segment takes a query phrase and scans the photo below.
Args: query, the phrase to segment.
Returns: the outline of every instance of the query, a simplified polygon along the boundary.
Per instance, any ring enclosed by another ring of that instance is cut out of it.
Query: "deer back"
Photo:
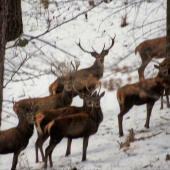
[[[160,37],[162,38],[150,39],[152,40],[147,40],[138,45],[135,49],[135,55],[137,52],[137,50],[140,54],[142,58],[142,54],[145,53],[150,56],[152,60],[153,56],[155,58],[164,58],[166,55],[166,37]]]

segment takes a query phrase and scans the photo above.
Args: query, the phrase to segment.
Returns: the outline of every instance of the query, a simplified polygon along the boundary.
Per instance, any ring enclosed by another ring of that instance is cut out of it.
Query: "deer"
[[[117,99],[119,103],[120,108],[120,112],[118,115],[119,135],[122,136],[123,136],[123,130],[122,126],[123,116],[135,105],[141,105],[146,104],[147,110],[147,114],[146,121],[144,127],[149,128],[149,124],[151,112],[153,107],[155,103],[163,93],[164,89],[168,88],[170,84],[170,67],[159,67],[160,70],[158,74],[155,78],[147,79],[144,80],[144,81],[126,85],[122,87],[117,90]]]
[[[105,43],[101,52],[102,53],[97,53],[92,46],[93,51],[91,52],[85,50],[81,45],[80,40],[79,43],[76,45],[78,45],[80,49],[86,53],[92,54],[90,55],[95,58],[95,61],[91,67],[84,69],[79,70],[74,74],[75,80],[75,88],[80,92],[86,90],[86,84],[90,90],[90,88],[94,88],[98,82],[99,79],[102,78],[104,69],[104,60],[105,56],[109,53],[109,50],[113,47],[115,38],[116,36],[113,38],[111,38],[112,42],[109,48],[105,49]],[[57,78],[49,87],[49,89],[50,95],[51,95],[62,92],[63,86],[61,82],[60,83],[61,79]],[[74,97],[78,95],[77,93],[74,93]]]
[[[70,72],[70,74],[64,77],[63,75],[62,79],[62,83],[64,86],[62,93],[49,96],[41,98],[36,98],[32,99],[32,98],[21,100],[18,103],[17,101],[13,107],[14,112],[17,113],[17,110],[20,109],[20,108],[29,110],[31,107],[31,106],[34,107],[34,108],[38,106],[38,110],[37,110],[36,114],[44,110],[47,110],[60,108],[68,106],[72,105],[71,104],[73,99],[73,95],[74,91],[73,89],[75,80],[73,76],[73,72]],[[32,100],[34,103],[34,105],[32,106]],[[77,71],[75,70],[74,70],[75,72]]]
[[[170,107],[169,102],[170,87],[169,87],[165,89],[164,92],[163,94],[162,92],[161,99],[161,105],[160,110],[163,109],[163,97],[165,94],[166,98],[167,105],[168,109]],[[160,66],[155,65],[153,66],[157,69],[163,70],[160,68],[165,68],[165,69],[169,67],[170,65],[170,57],[166,57],[159,65]],[[166,71],[166,69],[164,74],[168,74]]]
[[[77,114],[63,117],[60,117],[55,119],[46,125],[45,130],[44,128],[44,133],[48,133],[50,135],[50,139],[49,146],[46,148],[45,153],[45,159],[44,168],[47,168],[47,159],[49,156],[50,163],[50,167],[52,167],[53,166],[52,161],[52,153],[56,145],[60,143],[61,140],[65,137],[74,139],[75,138],[83,138],[83,148],[82,161],[86,161],[86,152],[88,144],[89,137],[97,132],[100,124],[103,120],[103,113],[100,104],[100,100],[105,94],[105,92],[103,92],[99,95],[100,89],[97,95],[96,93],[96,96],[93,101],[93,106],[92,111],[89,112],[89,114],[83,111]]]
[[[146,67],[152,59],[153,58],[157,58],[157,59],[161,58],[165,58],[166,56],[166,46],[167,48],[166,41],[166,36],[164,37],[157,38],[155,39],[147,40],[139,44],[135,49],[135,56],[137,53],[138,52],[141,58],[142,62],[141,66],[138,68],[139,80],[142,81],[145,79],[144,76],[144,71]]]
[[[34,124],[36,120],[35,113],[37,111],[38,107],[36,107],[35,110],[32,110],[26,111],[22,109],[17,110],[17,113],[19,120],[18,126],[15,127],[10,129],[6,130],[0,132],[0,154],[3,154],[14,153],[12,165],[11,170],[15,170],[17,165],[19,153],[26,148],[29,142],[29,140],[33,134],[34,128]]]
[[[73,115],[83,111],[86,112],[86,111],[89,112],[92,110],[92,106],[93,98],[96,94],[96,92],[92,95],[91,95],[95,90],[97,87],[96,85],[95,89],[91,90],[86,87],[88,91],[88,93],[82,93],[78,92],[75,88],[75,90],[79,95],[80,98],[83,99],[83,105],[82,107],[70,106],[53,110],[48,110],[40,112],[36,115],[36,121],[35,125],[37,129],[38,135],[37,140],[35,144],[36,158],[36,163],[39,162],[38,155],[38,149],[39,147],[41,154],[43,162],[44,160],[44,155],[42,147],[43,144],[49,136],[47,132],[47,134],[44,134],[44,129],[47,124],[51,121],[58,117],[62,117],[70,115]],[[67,148],[65,156],[68,156],[70,153],[71,155],[71,145],[72,139],[68,137]]]

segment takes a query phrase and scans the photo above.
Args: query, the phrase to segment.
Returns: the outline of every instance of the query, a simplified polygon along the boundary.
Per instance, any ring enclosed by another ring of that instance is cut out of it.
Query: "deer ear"
[[[155,68],[158,69],[159,69],[159,66],[158,65],[154,65]]]
[[[104,96],[105,95],[105,91],[101,93],[100,98]]]
[[[97,93],[97,91],[95,91],[92,95],[92,97],[96,97]]]
[[[96,54],[97,56],[96,52],[91,52],[91,55],[96,58]]]

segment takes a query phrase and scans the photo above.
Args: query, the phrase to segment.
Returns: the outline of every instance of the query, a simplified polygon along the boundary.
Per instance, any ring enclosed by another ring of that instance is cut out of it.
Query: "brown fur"
[[[0,154],[14,153],[12,166],[11,169],[11,170],[15,170],[17,165],[18,160],[18,156],[22,150],[23,150],[27,147],[29,140],[33,133],[34,126],[33,125],[36,119],[35,116],[34,112],[29,113],[25,113],[23,110],[19,110],[17,113],[19,120],[18,126],[10,129],[6,130],[0,132]]]
[[[41,112],[39,111],[54,109],[65,107],[71,105],[73,97],[73,93],[74,79],[73,80],[70,76],[66,81],[65,83],[63,92],[59,94],[56,94],[54,95],[41,98],[27,99],[21,100],[18,102],[13,106],[13,110],[14,110],[16,114],[19,109],[30,110],[30,108],[36,108],[38,105],[38,109],[36,113]]]
[[[152,59],[153,58],[162,58],[166,57],[166,37],[160,37],[162,38],[150,39],[152,40],[147,40],[138,45],[135,49],[135,55],[138,51],[141,58],[142,62],[142,63],[138,70],[139,75],[139,79],[140,81],[144,80],[144,72],[145,68]]]
[[[45,127],[49,122],[58,117],[63,117],[65,116],[77,114],[83,111],[87,111],[88,112],[92,110],[92,107],[93,97],[95,97],[96,93],[96,91],[92,96],[89,94],[78,94],[81,96],[79,97],[83,99],[83,106],[81,107],[70,106],[54,110],[50,110],[44,111],[41,112],[36,115],[37,120],[35,125],[36,125],[37,130],[38,134],[38,136],[37,140],[35,144],[36,156],[36,162],[39,162],[38,157],[38,149],[39,147],[41,154],[43,162],[44,160],[44,156],[42,148],[43,143],[45,142],[49,135],[43,133]],[[66,156],[68,156],[71,152],[71,145],[72,139],[68,139],[68,143],[66,152]]]
[[[83,92],[81,91],[86,92],[83,90],[86,90],[86,84],[88,88],[93,88],[97,83],[99,79],[103,76],[104,64],[104,57],[108,54],[109,50],[114,44],[114,39],[112,39],[112,43],[110,47],[106,50],[104,50],[104,47],[101,53],[99,54],[96,52],[88,52],[83,49],[80,44],[80,43],[78,44],[81,49],[86,52],[91,54],[92,56],[96,58],[95,62],[94,63],[91,67],[77,71],[74,75],[75,79],[75,87],[78,91]],[[51,96],[52,95],[56,93],[61,93],[62,91],[62,86],[60,82],[62,80],[58,79],[57,79],[49,86],[49,91]],[[74,92],[74,96],[76,96],[79,94],[75,93]]]
[[[83,137],[83,152],[82,161],[86,161],[86,151],[89,137],[97,132],[100,123],[102,122],[103,118],[103,114],[100,105],[100,98],[104,96],[104,92],[99,96],[98,94],[95,98],[93,103],[93,107],[92,111],[88,114],[85,112],[81,112],[77,114],[64,117],[60,117],[53,120],[53,121],[46,125],[44,131],[50,135],[50,143],[45,152],[45,163],[44,168],[47,168],[47,159],[49,155],[50,165],[52,168],[52,152],[55,147],[64,137],[71,138],[78,138]]]
[[[147,106],[147,116],[145,126],[147,128],[149,128],[149,121],[152,109],[154,105],[154,104],[159,98],[162,94],[164,90],[164,89],[168,87],[170,82],[170,77],[169,73],[168,76],[164,75],[161,73],[160,72],[156,78],[149,79],[143,80],[145,81],[139,82],[134,84],[126,85],[118,89],[117,94],[117,98],[119,103],[120,109],[120,113],[118,114],[119,134],[121,136],[123,136],[123,130],[122,126],[123,116],[135,105],[139,105],[146,104]],[[168,69],[170,72],[170,67]]]

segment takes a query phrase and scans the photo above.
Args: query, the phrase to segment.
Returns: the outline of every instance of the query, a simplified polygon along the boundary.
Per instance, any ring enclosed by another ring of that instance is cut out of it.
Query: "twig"
[[[170,119],[160,116],[160,118],[161,118],[165,120],[169,121]]]

